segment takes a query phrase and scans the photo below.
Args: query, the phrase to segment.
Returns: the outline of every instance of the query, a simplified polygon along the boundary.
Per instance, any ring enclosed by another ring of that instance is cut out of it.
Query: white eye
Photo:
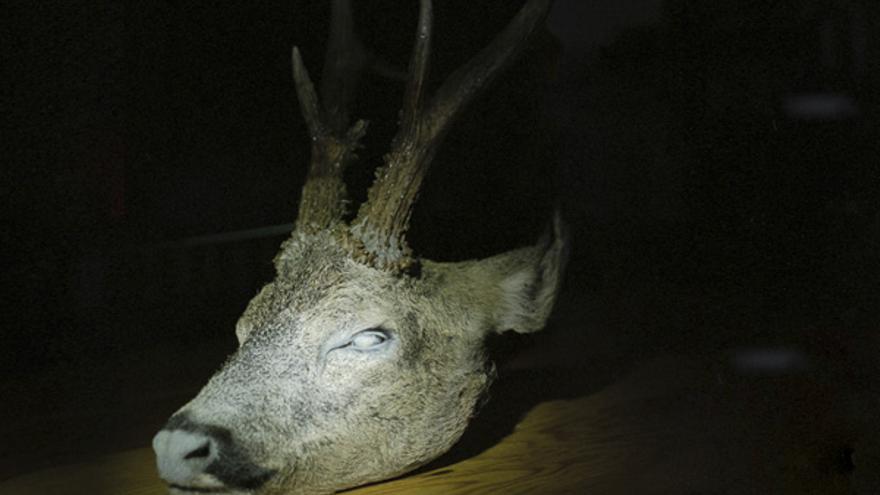
[[[350,342],[351,347],[362,350],[374,348],[379,346],[387,341],[389,337],[386,333],[379,330],[366,330],[355,335]]]

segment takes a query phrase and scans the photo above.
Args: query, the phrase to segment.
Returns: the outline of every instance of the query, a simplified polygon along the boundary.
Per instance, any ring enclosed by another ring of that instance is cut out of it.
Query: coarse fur
[[[361,120],[349,126],[347,112],[334,95],[350,90],[351,79],[340,61],[359,53],[351,29],[351,1],[334,0],[329,82],[346,91],[324,91],[322,104],[295,47],[293,51],[294,77],[302,111],[313,141],[312,163],[303,192],[295,231],[275,258],[276,277],[253,298],[236,326],[239,348],[193,400],[179,410],[153,440],[160,476],[168,483],[171,494],[214,493],[229,495],[323,494],[400,475],[436,458],[458,441],[495,372],[484,353],[484,341],[491,332],[535,332],[545,325],[559,288],[566,257],[566,238],[558,213],[549,234],[536,244],[481,260],[440,264],[417,257],[404,239],[416,196],[437,146],[462,107],[520,51],[548,11],[551,0],[528,0],[498,37],[444,83],[429,104],[422,101],[430,42],[432,1],[420,0],[419,24],[399,132],[357,217],[349,223],[342,219],[346,199],[342,171],[354,158],[367,125]]]
[[[510,329],[526,333],[542,326],[552,306],[565,259],[565,240],[558,220],[555,237],[532,246],[482,260],[453,263],[422,262],[421,277],[403,277],[353,261],[338,239],[337,230],[306,235],[295,233],[275,259],[277,277],[254,297],[236,326],[240,348],[195,398],[178,412],[196,423],[230,430],[237,445],[247,453],[248,462],[277,473],[256,491],[229,491],[233,493],[285,494],[326,493],[399,475],[430,461],[449,449],[462,434],[479,399],[491,381],[494,367],[485,358],[483,343],[488,333]],[[360,330],[384,327],[391,335],[390,346],[381,352],[334,348]]]

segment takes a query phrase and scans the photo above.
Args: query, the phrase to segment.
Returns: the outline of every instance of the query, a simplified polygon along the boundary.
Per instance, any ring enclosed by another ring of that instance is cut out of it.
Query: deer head
[[[449,126],[465,105],[511,61],[547,13],[551,0],[529,0],[502,33],[476,57],[450,76],[429,101],[424,93],[431,40],[431,0],[421,0],[419,23],[398,131],[364,203],[352,222],[345,222],[346,192],[341,173],[353,159],[367,124],[349,121],[348,106],[357,72],[366,58],[351,34],[351,10],[347,0],[336,0],[320,101],[296,47],[293,51],[294,76],[301,109],[312,139],[311,165],[302,194],[295,231],[275,258],[276,278],[255,296],[236,325],[239,349],[193,400],[179,410],[153,440],[160,474],[174,493],[275,494],[326,493],[403,474],[441,455],[459,439],[494,372],[484,353],[484,340],[491,331],[533,332],[543,327],[555,300],[564,263],[565,244],[559,219],[538,244],[481,260],[440,264],[414,256],[405,238],[413,205],[432,159]]]

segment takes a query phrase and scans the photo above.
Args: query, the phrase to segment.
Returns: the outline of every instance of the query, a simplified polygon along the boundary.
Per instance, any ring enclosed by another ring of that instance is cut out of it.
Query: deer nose
[[[195,489],[215,489],[224,487],[224,483],[215,476],[209,473],[209,467],[219,458],[220,448],[218,440],[207,433],[194,428],[186,428],[192,424],[188,422],[182,422],[177,418],[173,418],[163,430],[156,434],[152,443],[157,459],[157,465],[160,477],[170,485]]]
[[[171,418],[161,431],[153,438],[153,446],[157,459],[157,465],[160,477],[172,487],[197,491],[213,491],[232,488],[239,488],[251,490],[258,488],[274,475],[276,471],[263,468],[252,462],[244,451],[232,439],[232,434],[228,429],[216,426],[203,424],[192,421],[186,413],[179,413]]]

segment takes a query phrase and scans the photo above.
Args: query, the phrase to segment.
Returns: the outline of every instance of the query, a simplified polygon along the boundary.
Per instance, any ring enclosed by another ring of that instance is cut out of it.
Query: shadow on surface
[[[505,356],[496,359],[501,364],[498,376],[460,439],[449,452],[406,476],[415,475],[437,469],[441,469],[478,455],[496,445],[513,432],[517,425],[530,411],[541,403],[556,400],[568,400],[593,394],[609,385],[623,370],[602,366],[575,368],[548,368],[504,369]],[[489,341],[490,354],[505,354],[510,346],[516,347],[521,343],[500,343]],[[521,340],[525,346],[533,339],[529,337],[504,335],[498,339]]]

